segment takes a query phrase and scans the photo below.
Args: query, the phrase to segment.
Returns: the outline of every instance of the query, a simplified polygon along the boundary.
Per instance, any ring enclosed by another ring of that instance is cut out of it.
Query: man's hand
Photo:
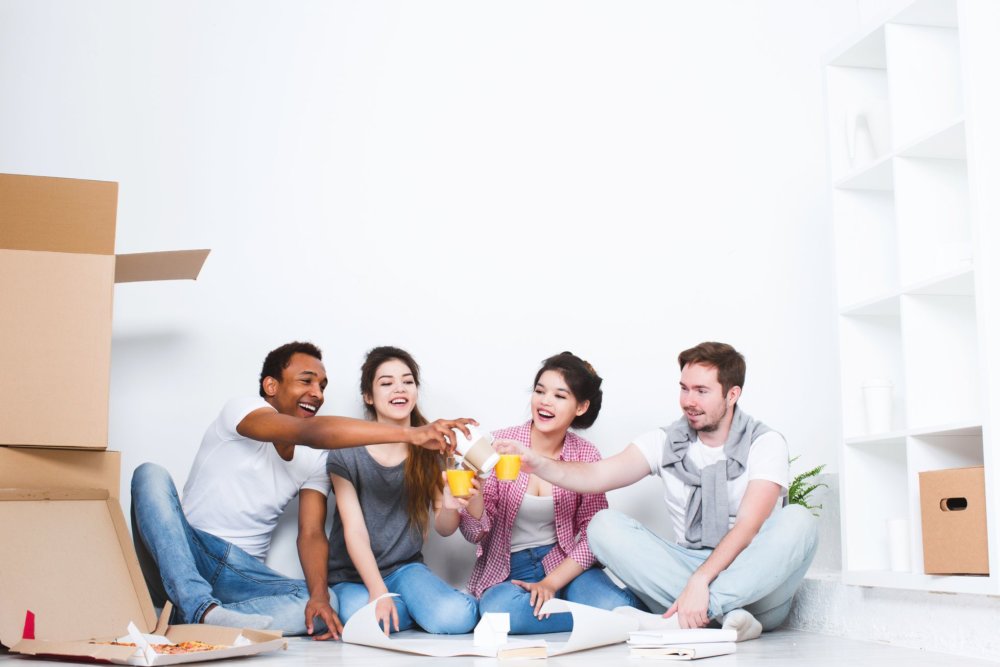
[[[708,618],[709,592],[708,582],[704,581],[696,572],[690,579],[679,597],[662,617],[667,618],[677,614],[680,627],[685,629],[694,628],[702,628],[708,625],[710,619]]]
[[[308,635],[312,635],[314,630],[314,620],[318,617],[324,622],[327,628],[327,632],[313,637],[314,640],[339,639],[342,633],[343,626],[337,614],[330,605],[329,598],[321,599],[310,597],[305,609],[305,622]]]
[[[377,622],[384,630],[386,636],[390,636],[390,620],[392,623],[392,628],[399,632],[399,623],[398,612],[391,596],[387,596],[380,599],[376,605],[375,610],[375,617]]]
[[[466,425],[470,424],[478,426],[478,422],[468,418],[449,420],[440,419],[421,427],[407,427],[406,434],[408,443],[428,449],[439,451],[443,454],[447,454],[455,450],[455,437],[454,428],[462,431],[467,438],[472,436]]]
[[[493,444],[495,449],[498,454],[510,454],[519,455],[521,459],[521,470],[527,473],[534,473],[538,468],[547,459],[535,453],[529,448],[524,447],[522,444],[515,440],[503,439],[496,439]]]
[[[541,615],[541,608],[545,602],[555,597],[556,591],[552,585],[548,583],[544,580],[537,582],[526,582],[518,580],[513,580],[510,582],[530,592],[530,604],[534,609],[534,615],[540,619],[549,617],[549,614]]]

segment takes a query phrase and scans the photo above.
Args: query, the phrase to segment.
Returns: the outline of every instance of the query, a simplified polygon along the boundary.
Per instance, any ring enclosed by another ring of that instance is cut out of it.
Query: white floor
[[[780,630],[765,635],[760,639],[739,644],[737,654],[707,659],[702,664],[712,667],[756,665],[810,667],[861,665],[924,667],[960,664],[964,667],[995,666],[1000,663],[851,640],[792,630]],[[487,658],[428,658],[333,642],[314,642],[308,639],[290,638],[287,651],[246,658],[248,667],[280,667],[335,664],[350,667],[401,667],[405,665],[430,665],[441,663],[441,667],[492,667],[498,664],[498,660]],[[560,667],[630,665],[635,667],[645,662],[650,665],[663,664],[658,661],[641,658],[630,658],[628,648],[622,644],[548,659],[544,662],[532,660],[532,664]],[[0,653],[0,667],[66,667],[67,663],[25,658],[12,654]],[[528,661],[503,661],[527,665]],[[235,663],[226,661],[227,666]]]

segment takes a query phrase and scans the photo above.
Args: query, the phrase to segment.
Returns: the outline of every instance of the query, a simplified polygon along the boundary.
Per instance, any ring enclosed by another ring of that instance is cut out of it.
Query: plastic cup
[[[520,471],[521,459],[519,455],[513,454],[501,454],[497,463],[494,468],[497,479],[503,481],[512,481],[517,479]]]
[[[462,469],[450,469],[446,471],[449,488],[453,497],[460,498],[466,498],[471,495],[472,485],[472,479],[475,474],[473,471]]]

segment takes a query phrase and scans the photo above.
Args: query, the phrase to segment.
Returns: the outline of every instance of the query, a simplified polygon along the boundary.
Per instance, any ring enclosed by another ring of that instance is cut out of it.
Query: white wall
[[[638,433],[676,418],[677,351],[708,338],[731,342],[749,359],[743,407],[785,433],[802,467],[834,462],[840,429],[821,62],[864,15],[856,3],[790,0],[685,2],[167,2],[0,0],[0,171],[120,181],[118,252],[207,247],[214,249],[198,283],[129,284],[116,287],[110,445],[124,453],[123,486],[137,464],[151,459],[168,467],[181,485],[204,428],[229,396],[253,391],[265,351],[291,339],[310,339],[323,347],[331,382],[324,413],[358,415],[357,371],[366,349],[382,343],[407,347],[424,366],[423,411],[432,416],[472,416],[492,428],[526,419],[530,380],[542,358],[567,348],[590,360],[605,378],[605,410],[587,436],[612,455]],[[611,503],[662,527],[655,482],[611,494]],[[451,545],[449,575],[459,580],[471,561],[468,546]],[[63,378],[87,392],[87,378]],[[432,560],[447,557],[432,544]]]

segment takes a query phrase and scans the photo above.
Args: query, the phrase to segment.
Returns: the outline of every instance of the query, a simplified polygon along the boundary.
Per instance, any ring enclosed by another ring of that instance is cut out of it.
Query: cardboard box
[[[119,497],[121,457],[119,452],[111,451],[64,450],[48,448],[34,448],[0,447],[0,489],[44,489],[56,487],[67,488],[101,489],[108,490],[109,498]]]
[[[0,546],[0,642],[18,653],[74,659],[107,661],[120,664],[155,665],[209,660],[273,651],[288,646],[278,633],[196,625],[159,627],[119,502],[104,489],[0,489],[0,523],[6,531]],[[126,634],[129,623],[134,623],[142,633],[164,634],[174,642],[196,640],[214,644],[233,644],[241,637],[240,644],[212,651],[180,655],[157,655],[150,661],[134,648],[96,643],[111,641]],[[31,611],[32,624],[25,623]]]
[[[114,244],[118,183],[0,174],[0,304],[4,325],[0,332],[0,365],[7,381],[0,383],[0,445],[102,449],[107,447],[113,283],[196,278],[209,250],[114,255]]]
[[[924,560],[924,571],[928,574],[989,574],[984,472],[984,467],[965,468],[923,472],[919,474]]]

